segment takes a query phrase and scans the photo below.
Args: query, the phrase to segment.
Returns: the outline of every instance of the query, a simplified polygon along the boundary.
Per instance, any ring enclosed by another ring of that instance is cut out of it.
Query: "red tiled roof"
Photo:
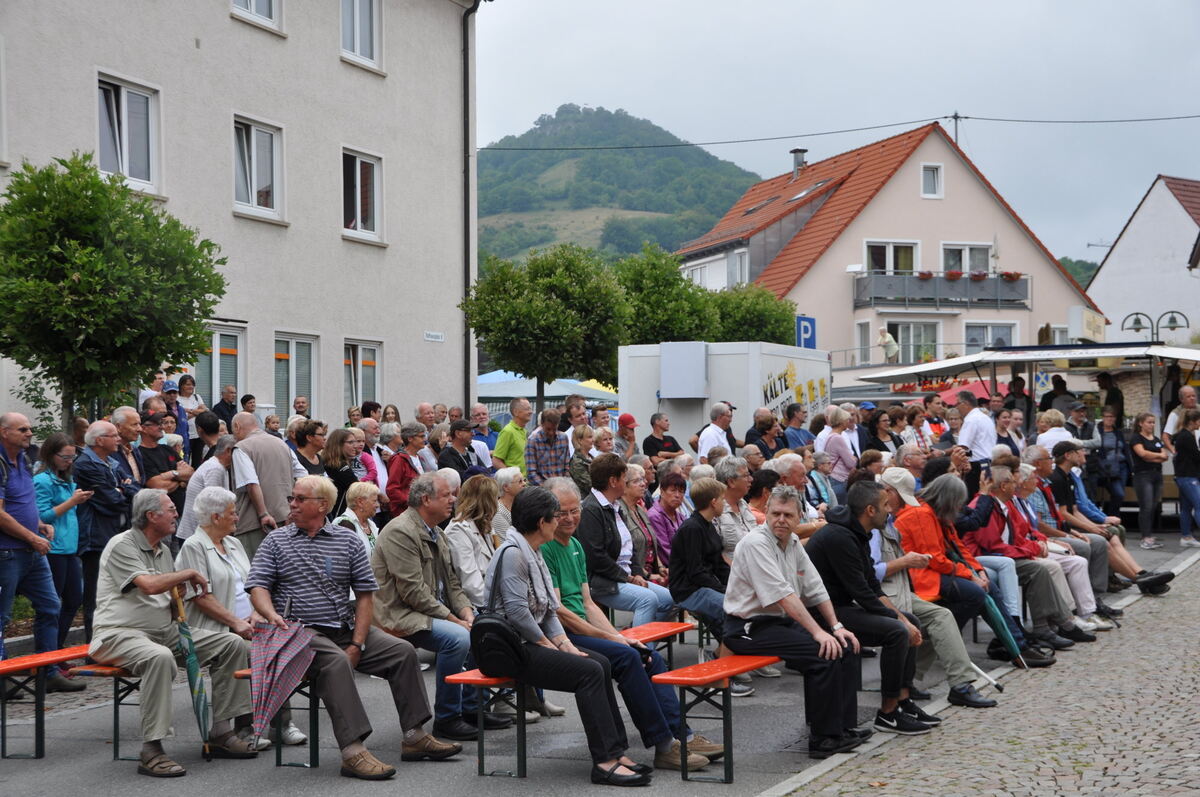
[[[1196,223],[1200,226],[1200,181],[1159,175],[1175,197]]]
[[[717,245],[747,238],[796,209],[799,205],[785,199],[823,179],[830,181],[803,199],[802,204],[828,193],[828,198],[812,217],[783,248],[755,281],[782,297],[789,292],[861,212],[928,136],[936,131],[974,173],[1053,265],[1094,309],[1098,309],[1074,279],[1063,268],[939,124],[935,122],[806,166],[794,182],[790,171],[750,187],[743,196],[705,236],[685,244],[676,254],[686,255]]]

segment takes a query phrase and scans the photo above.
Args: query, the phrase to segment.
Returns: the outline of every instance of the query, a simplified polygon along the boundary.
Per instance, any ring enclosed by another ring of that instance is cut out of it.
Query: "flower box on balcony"
[[[916,275],[918,279],[923,281],[930,280],[933,276],[933,271],[926,271],[922,270],[917,272]]]
[[[1004,280],[1010,282],[1016,282],[1023,276],[1022,272],[1016,271],[1000,271],[1000,277]]]
[[[963,276],[963,272],[958,270],[951,270],[943,272],[947,281],[957,281]]]
[[[985,280],[989,277],[989,273],[985,272],[974,271],[970,273],[970,279],[973,281],[980,282]]]

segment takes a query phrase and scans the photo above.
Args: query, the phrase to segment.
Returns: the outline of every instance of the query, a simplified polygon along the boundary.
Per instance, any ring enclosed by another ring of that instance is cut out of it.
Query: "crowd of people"
[[[474,666],[470,632],[479,611],[493,599],[524,640],[527,722],[564,715],[544,690],[574,693],[598,784],[644,785],[654,770],[683,767],[700,768],[724,755],[724,747],[684,727],[675,692],[650,680],[667,666],[656,651],[619,634],[613,610],[637,625],[688,613],[714,641],[701,660],[733,654],[771,655],[803,674],[810,755],[818,759],[855,748],[874,732],[924,735],[942,722],[918,703],[931,697],[917,685],[937,662],[947,675],[949,703],[978,709],[997,705],[981,693],[960,631],[978,615],[1002,625],[986,653],[1028,667],[1054,666],[1059,652],[1093,642],[1122,616],[1103,596],[1132,587],[1161,596],[1174,574],[1142,570],[1128,552],[1119,510],[1129,478],[1138,494],[1141,547],[1155,549],[1163,463],[1173,460],[1181,498],[1181,546],[1197,546],[1190,520],[1200,524],[1200,416],[1195,389],[1185,387],[1159,435],[1155,416],[1143,413],[1125,430],[1123,401],[1106,404],[1097,422],[1058,384],[1037,409],[1017,378],[1007,396],[960,392],[951,408],[935,393],[910,406],[832,405],[811,419],[801,403],[787,406],[782,418],[761,407],[740,439],[734,431],[735,406],[719,401],[685,447],[672,434],[668,413],[654,413],[641,439],[634,415],[589,407],[580,395],[535,415],[528,399],[513,399],[508,424],[494,430],[485,404],[463,409],[422,401],[405,422],[396,406],[364,401],[336,425],[310,417],[307,397],[296,397],[287,423],[255,415],[255,399],[226,386],[216,407],[206,408],[187,374],[177,381],[159,375],[132,406],[33,446],[30,422],[17,412],[0,415],[0,626],[10,619],[14,594],[30,597],[38,652],[62,648],[79,609],[94,661],[125,667],[141,677],[142,751],[137,771],[160,778],[187,774],[162,746],[172,724],[170,692],[178,661],[178,631],[169,611],[172,590],[184,592],[193,638],[213,680],[211,748],[219,758],[249,758],[273,744],[305,743],[285,704],[279,739],[252,735],[249,686],[231,675],[246,665],[256,628],[300,623],[314,632],[309,676],[330,714],[345,776],[385,780],[397,772],[364,745],[372,729],[351,671],[387,680],[403,735],[402,761],[450,758],[478,734],[480,693],[447,678]],[[856,720],[861,658],[879,656],[882,702],[868,728]],[[621,697],[654,765],[632,758],[616,695]],[[432,702],[421,681],[418,648],[437,654]],[[754,694],[754,678],[780,678],[777,666],[735,678],[733,696]],[[482,715],[485,730],[511,726],[512,708]],[[81,690],[83,683],[52,671],[49,691]]]

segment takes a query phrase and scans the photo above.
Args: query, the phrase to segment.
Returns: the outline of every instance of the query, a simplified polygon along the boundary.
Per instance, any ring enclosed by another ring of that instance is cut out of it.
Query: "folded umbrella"
[[[206,761],[212,761],[209,739],[211,723],[207,693],[190,627],[186,621],[181,589],[177,587],[172,591],[178,632],[178,650],[184,660],[192,701],[192,706],[196,717],[203,748],[203,754]]]
[[[1021,652],[1013,636],[1007,620],[990,595],[984,595],[982,616],[986,623],[991,627],[997,638],[1003,645],[1015,663],[1022,668],[1027,668]]]
[[[315,633],[293,620],[285,629],[272,624],[262,623],[256,625],[251,643],[251,683],[253,714],[253,729],[256,737],[263,737],[273,718],[303,678],[316,655],[309,644]]]

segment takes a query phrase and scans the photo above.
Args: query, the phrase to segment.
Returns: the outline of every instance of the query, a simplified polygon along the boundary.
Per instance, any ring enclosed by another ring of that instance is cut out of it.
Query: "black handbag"
[[[496,567],[486,607],[481,609],[473,622],[470,634],[471,651],[477,665],[483,674],[489,677],[512,678],[525,670],[529,663],[529,655],[522,638],[514,625],[495,607],[497,588],[502,576],[502,562],[504,553],[513,547],[509,546],[501,549],[497,557]]]

